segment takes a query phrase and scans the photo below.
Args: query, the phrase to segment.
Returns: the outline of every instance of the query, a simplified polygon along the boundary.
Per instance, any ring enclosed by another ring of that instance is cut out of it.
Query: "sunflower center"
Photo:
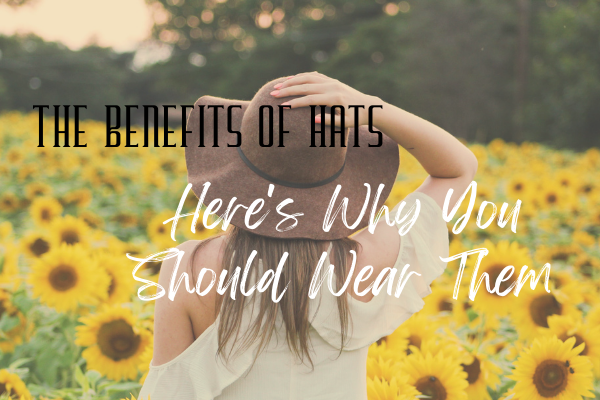
[[[523,187],[521,183],[518,183],[514,185],[514,189],[517,191],[521,191]]]
[[[472,363],[468,365],[464,364],[460,364],[465,372],[467,372],[468,376],[467,380],[470,385],[476,382],[477,382],[481,372],[481,366],[480,362],[477,357],[474,357],[474,359]]]
[[[557,360],[545,360],[537,366],[533,378],[534,383],[539,394],[543,397],[549,398],[557,396],[566,388],[568,379],[568,370],[564,362],[561,362]]]
[[[431,400],[446,400],[447,396],[446,390],[440,380],[433,376],[427,376],[421,378],[417,381],[415,385],[416,389],[424,395],[429,396],[428,398]]]
[[[103,324],[98,331],[97,340],[99,348],[104,355],[115,361],[129,358],[136,353],[140,345],[141,340],[140,336],[135,334],[130,324],[120,319]]]
[[[577,334],[570,336],[564,334],[559,337],[559,339],[563,341],[563,342],[572,337],[575,337],[575,341],[574,348],[586,342],[585,341],[582,337]],[[580,354],[580,355],[584,356],[587,355],[587,351],[588,349],[587,342],[586,345]],[[1,317],[1,312],[0,315]]]
[[[80,242],[80,237],[78,232],[74,230],[66,230],[62,232],[61,237],[61,241],[67,244],[72,245]]]
[[[165,230],[164,226],[161,225],[157,230],[157,231],[159,234],[163,234],[165,231]]]
[[[66,265],[59,265],[53,269],[50,273],[49,278],[50,283],[53,288],[58,291],[66,291],[70,289],[76,285],[78,280],[77,272],[73,267]]]
[[[50,247],[49,243],[43,239],[42,238],[38,238],[34,240],[29,247],[30,251],[36,256],[38,257],[44,254],[49,251]]]
[[[49,221],[51,218],[51,214],[49,210],[47,209],[43,209],[41,212],[41,219],[45,221]]]
[[[493,284],[498,281],[498,278],[506,266],[498,265],[494,265],[488,269],[488,273],[490,278],[490,283]],[[504,281],[500,283],[499,288],[499,292],[503,292],[509,289],[511,285],[515,282],[516,278],[514,274],[509,279]],[[496,296],[501,297],[496,293],[494,293]],[[503,278],[506,279],[506,274]]]
[[[9,394],[9,393],[5,385],[5,384],[0,382],[0,395]]]
[[[410,335],[408,338],[408,342],[409,342],[406,350],[406,354],[408,355],[412,354],[411,349],[410,351],[409,346],[414,346],[418,348],[420,348],[422,340],[420,339],[422,338],[416,335]]]
[[[552,193],[553,194],[549,194],[546,196],[546,200],[549,204],[553,204],[556,203],[557,199],[557,197],[556,195]]]
[[[439,311],[452,311],[453,307],[452,302],[451,302],[446,299],[444,299],[439,302],[438,307]]]
[[[560,315],[562,311],[562,306],[556,299],[552,294],[544,294],[534,299],[531,303],[529,307],[530,314],[533,321],[536,325],[547,328],[549,327],[547,320],[548,317],[552,315],[558,314]]]

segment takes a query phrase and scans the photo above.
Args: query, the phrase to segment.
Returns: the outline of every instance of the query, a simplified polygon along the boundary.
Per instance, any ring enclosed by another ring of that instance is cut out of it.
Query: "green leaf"
[[[478,317],[478,313],[471,308],[469,309],[468,309],[466,313],[469,319],[469,322],[471,322],[477,318]]]
[[[75,366],[74,369],[74,375],[75,379],[77,382],[82,388],[84,393],[87,393],[89,390],[89,381],[87,377],[85,376],[79,366]]]
[[[21,358],[14,361],[9,365],[8,369],[11,370],[15,370],[19,368],[21,366],[27,363],[33,359],[31,358]]]
[[[87,378],[92,386],[95,386],[97,382],[101,379],[102,375],[97,371],[93,370],[88,370],[85,375],[86,375]]]

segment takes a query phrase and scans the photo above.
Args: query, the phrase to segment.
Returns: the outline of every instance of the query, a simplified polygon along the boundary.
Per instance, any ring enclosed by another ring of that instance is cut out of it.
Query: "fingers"
[[[330,94],[323,94],[311,94],[301,97],[287,101],[280,105],[289,105],[293,108],[304,107],[312,105],[321,105],[330,106],[338,104],[334,103],[337,96]]]
[[[311,83],[325,82],[332,79],[320,73],[314,72],[308,73],[303,73],[295,75],[288,77],[285,81],[275,85],[273,89],[280,89],[296,85]]]
[[[327,114],[325,114],[324,119],[321,114],[319,114],[315,116],[315,123],[321,124],[323,125],[330,126],[331,124],[331,115]],[[352,119],[346,116],[345,119],[345,127],[351,127],[354,125]],[[341,116],[337,115],[335,119],[335,127],[341,127]]]
[[[281,88],[273,91],[270,94],[278,98],[300,95],[321,94],[331,92],[333,88],[331,84],[325,83],[307,83],[303,84]]]

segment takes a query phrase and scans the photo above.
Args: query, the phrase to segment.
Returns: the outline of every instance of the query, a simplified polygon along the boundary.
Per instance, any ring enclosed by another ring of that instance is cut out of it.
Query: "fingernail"
[[[275,90],[270,93],[270,94],[274,96],[277,96],[275,95],[279,94],[279,90]]]
[[[275,89],[279,89],[282,85],[282,83],[279,83],[274,86]]]
[[[290,76],[289,76],[285,79],[288,80],[294,77],[294,75]]]
[[[289,105],[291,104],[289,103],[291,102],[287,101],[283,103],[281,103],[282,106]]]

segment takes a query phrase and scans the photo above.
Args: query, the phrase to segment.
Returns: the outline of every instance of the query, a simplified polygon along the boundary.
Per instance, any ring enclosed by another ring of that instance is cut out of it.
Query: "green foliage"
[[[88,104],[84,117],[105,120],[105,104],[191,104],[204,94],[248,100],[266,81],[289,74],[317,70],[432,121],[457,136],[472,141],[487,142],[493,139],[541,141],[554,146],[584,148],[600,145],[600,114],[596,112],[600,96],[600,3],[596,0],[523,0],[519,3],[487,0],[425,0],[405,2],[401,11],[385,13],[387,1],[347,0],[202,1],[180,0],[150,0],[150,7],[162,9],[168,17],[153,27],[154,37],[172,48],[171,57],[143,68],[134,67],[134,53],[118,53],[95,46],[76,51],[30,36],[0,37],[0,108],[31,111],[33,104]],[[524,78],[516,79],[519,54],[525,57],[526,69]],[[527,14],[517,6],[522,3],[529,4]],[[138,110],[133,121],[140,123],[142,112]],[[260,23],[261,14],[267,18],[267,23]]]

